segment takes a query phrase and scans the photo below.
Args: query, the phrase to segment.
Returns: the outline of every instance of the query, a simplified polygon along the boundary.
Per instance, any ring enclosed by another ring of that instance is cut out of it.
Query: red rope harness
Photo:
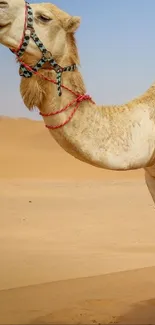
[[[75,104],[75,107],[74,107],[72,112],[65,122],[55,126],[50,125],[46,125],[46,127],[53,130],[65,126],[72,118],[79,107],[80,103],[86,100],[88,100],[95,104],[89,95],[85,94],[78,94],[67,87],[63,85],[61,85],[62,88],[67,90],[75,96],[76,98],[73,100],[63,108],[54,112],[52,112],[48,114],[40,113],[41,116],[46,117],[53,116],[61,113],[67,111],[68,108]],[[21,49],[24,41],[27,27],[28,11],[28,7],[26,3],[25,5],[25,18],[23,34],[18,48],[16,49],[18,50],[12,50],[13,53],[16,54],[16,58],[17,57],[19,62],[29,71],[43,79],[57,85],[57,81],[49,78],[40,73],[37,72],[39,71],[34,71],[33,68],[32,68],[21,60],[18,54],[18,53]]]
[[[63,112],[67,111],[68,108],[75,104],[75,106],[72,112],[66,121],[60,124],[55,126],[49,125],[45,125],[48,129],[52,129],[52,130],[60,128],[66,125],[72,118],[79,107],[80,103],[84,101],[84,100],[88,100],[95,104],[95,103],[89,95],[85,94],[81,95],[76,93],[69,88],[63,85],[61,85],[61,87],[67,90],[71,93],[77,97],[63,108],[54,112],[48,113],[49,114],[41,113],[40,111],[40,115],[44,117],[47,117],[57,115]],[[27,69],[43,79],[48,81],[54,84],[57,84],[57,82],[47,77],[42,74],[35,71],[28,65],[26,64],[18,58],[18,59]]]

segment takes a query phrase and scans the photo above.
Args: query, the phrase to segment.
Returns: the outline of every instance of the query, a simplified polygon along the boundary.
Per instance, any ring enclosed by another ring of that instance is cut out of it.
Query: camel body
[[[68,123],[62,127],[55,129],[50,129],[50,133],[64,150],[76,158],[84,162],[100,168],[123,171],[144,168],[146,183],[155,203],[155,85],[153,84],[144,94],[123,105],[109,106],[98,106],[90,101],[84,101],[79,104],[79,108]],[[43,4],[32,4],[31,6],[33,11],[34,29],[37,35],[42,41],[46,49],[51,52],[56,62],[62,67],[79,64],[79,58],[75,38],[75,33],[80,24],[80,18],[69,15],[52,4]],[[42,114],[49,114],[61,109],[74,99],[74,95],[64,88],[61,96],[58,96],[56,85],[46,80],[40,78],[39,75],[34,75],[30,78],[21,77],[20,91],[25,105],[31,110],[36,106]],[[23,30],[25,15],[25,4],[23,0],[12,0],[0,1],[0,43],[17,52]],[[73,91],[79,94],[85,94],[86,90],[81,74],[78,70],[63,73],[62,78],[62,83]],[[33,40],[31,40],[22,56],[22,61],[29,66],[34,66],[40,60],[42,55]],[[71,105],[69,109],[57,115],[43,117],[47,126],[54,126],[62,124],[67,120],[74,109],[74,105]],[[55,71],[50,71],[48,61],[41,69],[41,74],[45,77],[52,79],[56,77]]]

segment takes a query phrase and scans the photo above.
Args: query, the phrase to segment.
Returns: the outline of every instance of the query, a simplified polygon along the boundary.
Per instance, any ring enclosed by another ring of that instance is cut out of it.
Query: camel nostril
[[[0,1],[0,8],[7,8],[8,7],[8,3],[5,1]]]

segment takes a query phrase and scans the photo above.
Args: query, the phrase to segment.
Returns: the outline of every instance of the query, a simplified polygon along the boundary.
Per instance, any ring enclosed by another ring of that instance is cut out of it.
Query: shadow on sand
[[[78,325],[89,324],[101,325],[106,324],[140,324],[155,325],[155,299],[143,301],[130,307],[130,310],[125,314],[120,316],[116,316],[117,312],[112,310],[107,313],[107,310],[104,311],[104,307],[101,312],[101,310],[94,310],[90,308],[80,308],[82,309],[76,308],[71,309],[58,311],[56,312],[37,319],[31,324],[38,324],[36,323],[43,324],[71,324],[73,325],[80,324]]]
[[[129,312],[122,316],[118,318],[117,317],[116,323],[121,324],[145,324],[150,325],[155,324],[155,299],[150,299],[152,300],[146,300],[132,306]]]

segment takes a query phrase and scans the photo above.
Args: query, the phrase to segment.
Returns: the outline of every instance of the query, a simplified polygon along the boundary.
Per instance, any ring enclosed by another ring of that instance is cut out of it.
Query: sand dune
[[[0,125],[0,270],[0,324],[103,324],[107,323],[130,324],[155,324],[155,213],[153,203],[144,182],[143,171],[125,172],[113,172],[101,170],[87,165],[76,160],[63,151],[55,142],[44,127],[43,123],[24,119],[18,119],[0,118]]]

